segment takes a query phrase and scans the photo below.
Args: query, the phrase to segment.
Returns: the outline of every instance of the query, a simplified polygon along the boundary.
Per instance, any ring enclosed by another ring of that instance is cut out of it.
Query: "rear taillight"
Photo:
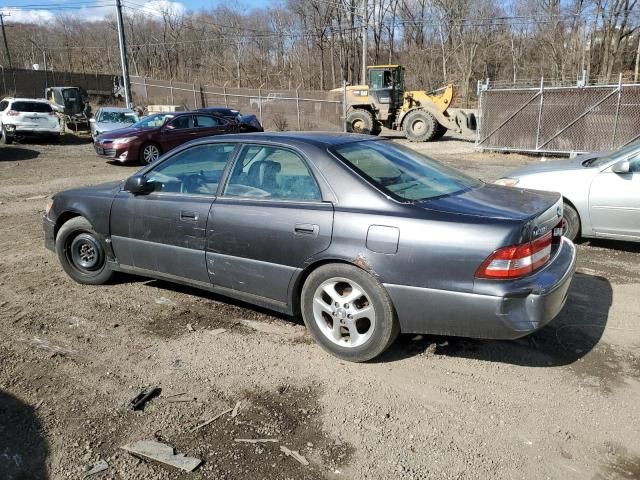
[[[476,277],[482,278],[501,279],[511,279],[521,277],[531,273],[542,266],[550,259],[552,240],[552,232],[549,232],[534,241],[522,244],[505,247],[497,250],[484,261],[476,271]]]
[[[9,110],[7,113],[8,116],[17,116],[21,113],[20,112],[12,110]]]
[[[553,236],[552,243],[555,244],[559,244],[564,233],[566,229],[566,225],[567,225],[566,221],[563,217],[560,222],[554,227],[553,232]]]

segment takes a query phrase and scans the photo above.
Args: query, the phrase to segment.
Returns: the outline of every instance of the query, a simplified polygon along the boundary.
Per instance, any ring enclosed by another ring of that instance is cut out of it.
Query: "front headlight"
[[[47,203],[46,205],[45,212],[48,217],[48,215],[53,206],[54,200],[52,197]]]
[[[123,137],[125,138],[120,138],[113,140],[113,144],[117,144],[119,145],[128,143],[137,138],[135,137]]]
[[[494,183],[498,185],[506,186],[511,187],[515,186],[519,183],[519,179],[505,177],[507,178],[501,178],[495,181]]]

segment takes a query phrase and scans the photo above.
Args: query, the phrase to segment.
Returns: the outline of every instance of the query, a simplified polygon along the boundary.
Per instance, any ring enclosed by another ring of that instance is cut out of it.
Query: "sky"
[[[51,20],[60,14],[72,14],[88,20],[99,20],[114,11],[115,5],[115,0],[0,0],[0,12],[8,15],[5,19],[5,23],[19,22],[32,23],[43,23]],[[167,9],[177,12],[183,12],[213,7],[220,5],[228,4],[228,0],[209,0],[205,1],[193,0],[122,0],[123,6],[129,3],[132,8],[147,10],[154,10],[161,11]],[[279,0],[240,0],[232,4],[238,9],[245,10],[267,6],[275,3]]]

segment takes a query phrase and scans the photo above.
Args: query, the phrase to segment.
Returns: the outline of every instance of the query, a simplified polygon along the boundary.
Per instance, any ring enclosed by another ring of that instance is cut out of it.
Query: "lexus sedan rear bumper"
[[[565,303],[576,266],[576,249],[571,241],[563,237],[561,244],[548,264],[542,269],[527,277],[515,281],[489,280],[477,281],[473,292],[458,292],[398,285],[385,284],[397,311],[402,332],[449,335],[496,339],[515,339],[534,332],[548,323],[559,314]]]

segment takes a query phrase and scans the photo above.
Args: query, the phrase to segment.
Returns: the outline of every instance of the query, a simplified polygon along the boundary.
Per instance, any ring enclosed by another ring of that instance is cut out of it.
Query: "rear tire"
[[[8,136],[4,127],[5,126],[1,126],[0,129],[0,144],[7,145],[11,144],[13,142],[12,141]]]
[[[414,110],[407,114],[407,115],[403,122],[403,127],[405,135],[410,142],[424,142],[429,141],[435,138],[438,123],[432,114],[424,110]]]
[[[564,236],[572,241],[574,241],[579,237],[581,229],[581,223],[579,215],[575,208],[566,202],[564,202],[563,206],[564,218],[566,225],[565,227]]]
[[[74,217],[63,224],[56,237],[56,253],[63,268],[70,277],[77,282],[83,284],[97,285],[106,283],[112,276],[114,272],[108,264],[106,254],[98,238],[97,234],[88,220],[83,217]]]
[[[436,127],[436,131],[432,139],[433,140],[437,140],[443,137],[448,130],[447,128],[438,123]]]
[[[362,109],[356,109],[348,113],[346,121],[347,123],[347,131],[353,133],[376,135],[380,133],[381,129],[379,125],[375,121],[373,116],[369,111]],[[377,130],[378,128],[378,133],[373,133]]]
[[[369,360],[381,354],[394,342],[400,331],[394,307],[387,291],[377,279],[362,269],[349,264],[329,264],[320,267],[309,275],[304,284],[301,295],[301,308],[304,321],[311,335],[321,347],[338,358],[348,361],[361,362]]]

